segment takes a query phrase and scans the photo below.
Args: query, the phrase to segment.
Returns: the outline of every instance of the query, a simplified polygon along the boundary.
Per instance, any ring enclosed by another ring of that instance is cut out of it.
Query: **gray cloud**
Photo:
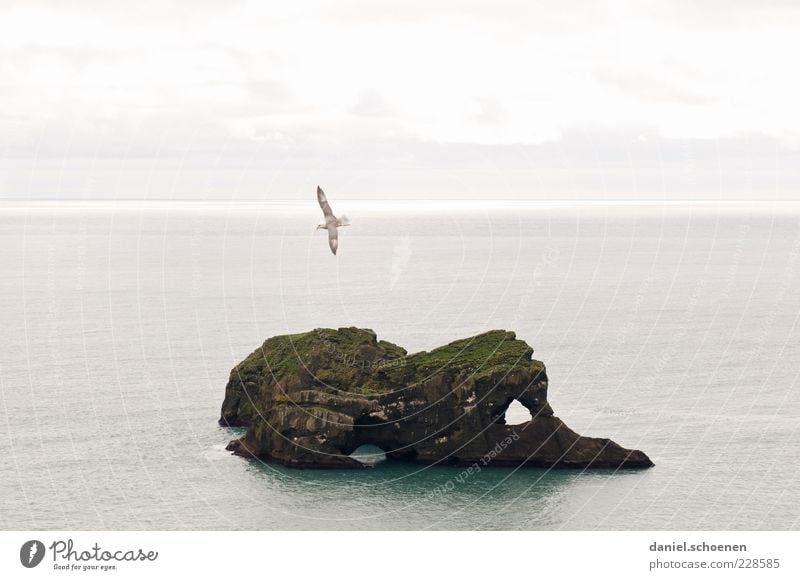
[[[301,196],[320,179],[351,195],[516,196],[697,195],[795,195],[800,188],[795,107],[798,89],[786,66],[798,49],[797,6],[743,1],[690,5],[662,2],[607,4],[503,0],[499,2],[401,0],[279,3],[177,2],[118,5],[99,1],[66,4],[34,0],[0,6],[0,160],[3,197],[159,196],[214,197]]]
[[[507,110],[499,99],[491,97],[480,97],[475,99],[479,107],[479,111],[471,117],[473,120],[479,123],[497,124],[506,122],[509,116]]]
[[[603,130],[595,126],[568,132],[561,139],[534,145],[484,145],[428,142],[410,137],[350,140],[333,145],[305,138],[301,129],[279,136],[265,134],[265,139],[230,139],[218,128],[203,126],[187,139],[181,132],[164,138],[161,148],[151,149],[157,134],[132,134],[129,141],[95,136],[95,145],[80,152],[63,144],[34,159],[0,157],[0,172],[5,176],[0,193],[6,199],[128,198],[273,200],[278,199],[305,199],[318,181],[325,182],[342,197],[369,199],[393,198],[560,199],[608,198],[661,199],[794,199],[800,187],[800,150],[764,135],[753,134],[721,139],[667,139],[646,128]]]
[[[614,70],[608,69],[596,72],[595,77],[599,83],[613,87],[626,94],[642,100],[664,103],[673,103],[689,105],[711,104],[716,100],[712,97],[694,92],[671,83],[664,79],[642,75],[635,75]]]
[[[391,113],[391,109],[385,99],[377,90],[371,89],[359,91],[358,99],[356,103],[349,109],[351,113],[360,116],[385,116]]]

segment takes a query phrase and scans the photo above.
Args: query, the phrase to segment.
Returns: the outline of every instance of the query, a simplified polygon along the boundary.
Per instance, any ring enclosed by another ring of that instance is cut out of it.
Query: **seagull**
[[[325,218],[325,223],[317,226],[316,230],[323,229],[327,229],[328,233],[329,243],[330,249],[335,256],[338,248],[338,227],[350,225],[348,218],[344,214],[341,218],[337,218],[333,213],[323,191],[318,185],[317,190],[317,198]]]

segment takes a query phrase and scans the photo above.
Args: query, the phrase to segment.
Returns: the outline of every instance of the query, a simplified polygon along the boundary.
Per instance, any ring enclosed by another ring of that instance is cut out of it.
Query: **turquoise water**
[[[130,204],[110,207],[72,206],[0,207],[0,430],[0,529],[797,529],[799,520],[800,400],[796,393],[800,362],[800,210],[782,206],[530,206],[462,211],[359,205],[343,208],[354,224],[341,235],[339,256],[331,257],[323,234],[314,235],[318,208],[289,206],[205,207]],[[223,447],[237,434],[216,424],[229,370],[267,336],[322,326],[370,326],[382,337],[416,352],[492,328],[513,328],[548,366],[552,407],[571,428],[585,435],[611,437],[624,446],[644,449],[657,465],[652,470],[629,472],[490,468],[465,476],[463,468],[417,466],[387,461],[361,471],[295,471],[231,456]]]

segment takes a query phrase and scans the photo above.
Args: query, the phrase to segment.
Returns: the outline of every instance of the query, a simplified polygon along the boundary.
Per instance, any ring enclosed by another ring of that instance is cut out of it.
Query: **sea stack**
[[[431,464],[498,466],[529,466],[567,468],[645,468],[654,465],[643,451],[626,449],[609,439],[579,436],[556,417],[547,399],[548,381],[544,364],[532,358],[533,349],[509,331],[495,330],[448,344],[432,351],[408,354],[403,348],[379,339],[372,330],[355,328],[317,329],[304,333],[271,337],[230,372],[219,424],[248,427],[244,436],[229,443],[228,449],[241,456],[258,458],[296,468],[362,468],[366,465],[348,455],[364,444],[378,445],[392,459]],[[531,412],[530,422],[512,426],[506,425],[505,412],[515,399]]]

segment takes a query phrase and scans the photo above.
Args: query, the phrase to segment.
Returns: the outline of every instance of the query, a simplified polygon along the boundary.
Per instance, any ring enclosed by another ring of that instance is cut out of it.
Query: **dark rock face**
[[[532,359],[533,349],[507,331],[492,331],[426,352],[408,355],[404,349],[379,339],[369,329],[343,328],[272,337],[231,371],[219,424],[249,427],[245,435],[227,446],[238,455],[259,458],[297,468],[359,468],[365,465],[348,456],[361,445],[372,444],[385,450],[388,457],[424,463],[502,465],[527,465],[549,467],[649,467],[654,465],[642,451],[625,449],[610,440],[579,436],[555,416],[547,400],[548,381],[543,363]],[[521,425],[506,426],[504,414],[515,399],[531,411],[531,420]]]

